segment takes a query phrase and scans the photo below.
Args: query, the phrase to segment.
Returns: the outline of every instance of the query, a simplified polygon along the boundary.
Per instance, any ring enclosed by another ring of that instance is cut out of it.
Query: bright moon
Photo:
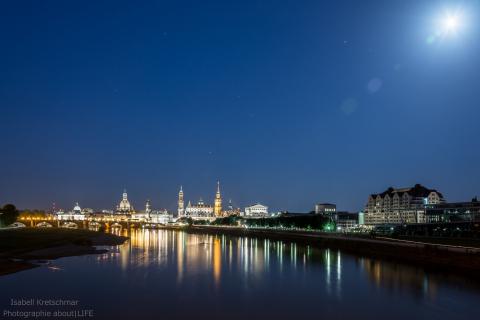
[[[448,34],[450,33],[454,33],[458,31],[460,27],[460,16],[457,14],[447,14],[444,19],[442,25],[443,23],[443,31]]]

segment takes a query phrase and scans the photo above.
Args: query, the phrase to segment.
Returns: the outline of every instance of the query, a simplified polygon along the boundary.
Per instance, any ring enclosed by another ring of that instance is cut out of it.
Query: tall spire
[[[220,190],[220,183],[221,182],[217,181],[217,190],[214,203],[214,213],[216,217],[221,216],[222,212],[222,200]]]
[[[183,187],[181,184],[180,189],[178,196],[178,217],[182,217],[183,216],[185,212],[184,203]]]

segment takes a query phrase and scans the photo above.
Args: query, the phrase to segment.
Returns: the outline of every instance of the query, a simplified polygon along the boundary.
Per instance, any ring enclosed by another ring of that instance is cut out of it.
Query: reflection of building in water
[[[297,263],[304,264],[306,257],[310,256],[306,247],[274,241],[254,239],[246,237],[239,238],[235,237],[187,234],[183,232],[164,230],[132,229],[124,229],[124,234],[131,239],[119,247],[117,255],[103,256],[107,259],[116,259],[124,271],[142,273],[153,265],[161,267],[173,267],[177,273],[176,277],[178,284],[193,277],[205,278],[216,287],[220,285],[225,275],[236,272],[243,276],[258,278],[262,277],[274,270],[281,272],[283,268],[293,268],[300,271],[305,269],[297,268]],[[336,272],[332,271],[332,277]]]
[[[213,220],[217,217],[222,216],[222,200],[220,190],[220,185],[218,181],[217,186],[217,190],[214,201],[214,205],[206,204],[201,198],[197,204],[193,204],[189,201],[186,207],[184,207],[184,196],[183,189],[181,186],[178,196],[178,213],[179,217],[184,217],[191,218],[195,220]]]
[[[433,281],[431,277],[428,277],[422,269],[412,267],[384,261],[379,261],[372,259],[362,258],[358,261],[371,281],[372,280],[377,286],[385,287],[390,290],[397,291],[409,290],[418,293],[418,294],[430,296],[431,298],[435,297],[437,289],[437,282]]]
[[[221,247],[222,245],[219,238],[215,238],[213,242],[213,272],[214,280],[216,285],[219,285],[220,281],[222,263],[222,256]]]
[[[342,290],[342,264],[341,255],[340,251],[333,251],[329,249],[325,249],[323,252],[324,260],[323,258],[323,263],[325,267],[325,280],[326,292],[331,295],[333,290],[335,294],[339,299],[341,296]]]

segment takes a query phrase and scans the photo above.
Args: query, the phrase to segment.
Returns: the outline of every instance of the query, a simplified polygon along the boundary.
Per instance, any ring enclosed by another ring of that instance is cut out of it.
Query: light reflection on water
[[[224,318],[235,319],[262,319],[274,317],[278,319],[309,319],[320,311],[327,318],[378,318],[378,314],[389,314],[389,319],[419,318],[432,317],[439,319],[466,318],[474,309],[479,297],[479,286],[470,281],[449,275],[430,273],[420,268],[345,254],[337,250],[316,248],[286,242],[244,237],[201,235],[174,231],[131,229],[117,232],[130,237],[129,241],[105,254],[60,259],[52,262],[63,270],[54,273],[46,268],[40,268],[0,278],[0,299],[2,305],[12,296],[36,295],[41,296],[58,296],[59,291],[93,305],[99,315],[120,318],[140,317],[156,319],[160,313],[164,319],[203,318],[207,313],[210,319]]]
[[[324,289],[327,294],[340,298],[342,294],[342,254],[339,250],[320,249],[285,242],[245,237],[236,237],[195,234],[173,231],[133,229],[122,231],[122,235],[129,236],[131,242],[119,247],[121,266],[124,271],[134,268],[175,264],[177,282],[181,283],[187,276],[207,273],[211,273],[214,284],[218,287],[222,279],[222,272],[230,273],[233,269],[240,276],[254,276],[259,278],[266,273],[271,273],[273,269],[281,273],[287,264],[291,272],[306,270],[306,266],[323,268],[324,274]],[[440,282],[456,281],[465,285],[468,280],[449,275],[439,274],[429,275],[423,269],[395,263],[361,257],[348,256],[357,266],[371,283],[377,287],[393,291],[410,291],[417,295],[422,295],[427,298],[434,299]],[[115,255],[106,255],[98,256],[98,260],[117,259]]]

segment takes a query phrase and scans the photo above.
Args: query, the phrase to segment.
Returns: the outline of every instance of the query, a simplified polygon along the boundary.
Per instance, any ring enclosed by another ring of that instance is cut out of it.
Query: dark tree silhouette
[[[0,209],[0,227],[4,227],[9,225],[15,222],[16,221],[19,214],[19,212],[15,206],[11,204],[7,204]]]

